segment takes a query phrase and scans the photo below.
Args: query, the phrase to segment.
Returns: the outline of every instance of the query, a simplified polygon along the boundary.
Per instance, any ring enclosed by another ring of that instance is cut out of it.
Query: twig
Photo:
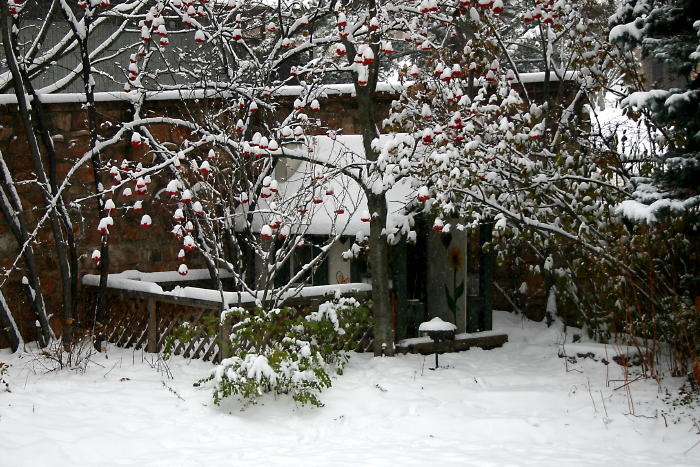
[[[103,378],[107,378],[106,377],[116,366],[118,362],[115,362],[113,366],[107,371],[108,372],[104,374]]]
[[[630,409],[630,413],[635,416],[634,403],[633,398],[631,393],[631,389],[629,385],[630,384],[625,383],[625,387],[628,398],[628,401]],[[627,377],[627,373],[625,373],[626,378]]]
[[[90,362],[103,368],[103,369],[107,367],[96,361],[91,358],[89,358],[89,362]]]
[[[523,311],[519,308],[505,291],[498,283],[494,281],[493,286],[503,295],[513,308],[518,314],[524,315]]]
[[[607,430],[607,425],[612,421],[609,417],[607,411],[607,410],[602,392],[602,390],[599,390],[600,395],[602,404],[604,409],[605,415],[603,419],[603,421]]]
[[[639,375],[639,376],[632,380],[629,380],[620,386],[619,386],[613,389],[616,390],[627,387],[628,386],[634,382],[638,380],[643,378],[643,375]],[[617,381],[615,380],[609,380],[612,381]]]
[[[593,397],[592,394],[590,386],[590,381],[587,377],[587,387],[594,409],[594,416],[598,415],[597,414],[597,408]]]
[[[165,381],[161,381],[163,386],[166,388],[179,399],[183,401],[184,403],[185,399],[180,396],[178,392],[171,387],[166,384]]]
[[[563,358],[565,362],[565,369],[566,373],[574,371],[580,373],[582,373],[582,371],[576,368],[569,368],[569,362],[567,354],[566,356],[565,344],[565,340],[562,344],[561,353],[559,354],[560,358]]]
[[[689,448],[687,450],[683,452],[684,455],[688,454],[688,452],[700,444],[700,440],[698,440]]]
[[[642,414],[638,415],[633,413],[623,414],[625,415],[630,415],[636,418],[657,419],[655,418],[658,418],[658,415],[651,416],[643,415]]]

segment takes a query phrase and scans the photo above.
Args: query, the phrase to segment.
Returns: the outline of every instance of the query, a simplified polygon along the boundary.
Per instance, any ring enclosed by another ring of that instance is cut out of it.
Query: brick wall
[[[150,271],[175,270],[180,262],[175,258],[181,245],[171,239],[168,233],[171,227],[170,210],[161,206],[152,196],[170,179],[166,176],[153,178],[154,184],[143,199],[144,211],[153,216],[154,226],[150,229],[142,229],[139,224],[141,214],[119,211],[113,215],[116,224],[110,231],[110,273],[131,269]],[[44,212],[43,198],[35,184],[22,182],[34,179],[34,168],[22,122],[19,118],[16,105],[0,105],[0,148],[15,180],[22,199],[27,222],[33,227]],[[61,103],[57,104],[45,104],[42,113],[53,137],[57,158],[57,179],[59,184],[65,180],[67,172],[89,147],[89,143],[85,111],[80,103]],[[12,265],[18,253],[18,245],[7,224],[4,216],[0,215],[0,267],[2,271],[12,270],[2,287],[6,298],[24,335],[31,340],[34,336],[34,318],[20,285],[23,263],[20,259],[14,269]],[[54,247],[54,239],[49,228],[44,227],[39,233],[35,249],[44,294],[49,312],[53,314],[52,324],[58,331],[62,309],[60,275]],[[70,210],[80,250],[80,274],[99,272],[90,259],[91,251],[99,246],[99,234],[96,230],[97,220],[96,201],[88,200]],[[354,100],[344,96],[335,96],[324,100],[318,116],[332,128],[342,128],[343,134],[357,134],[360,128]],[[209,107],[219,105],[214,101],[152,101],[141,114],[147,116],[163,115],[172,117],[189,116],[205,113]],[[102,137],[112,137],[120,121],[130,121],[133,110],[128,101],[97,102],[99,132]],[[126,139],[102,152],[102,159],[119,163],[124,159],[149,163],[152,158],[145,147],[134,148]],[[94,192],[94,180],[90,164],[85,164],[70,178],[67,199],[72,200],[84,198]],[[153,125],[148,128],[158,139],[179,144],[187,137],[189,132],[165,125]],[[379,100],[377,120],[383,119],[392,96],[382,95]],[[283,117],[291,107],[294,97],[284,100],[276,114]],[[7,346],[6,336],[0,329],[0,348]],[[123,204],[120,194],[112,197],[118,207]],[[199,266],[196,261],[188,262],[192,266]],[[105,175],[105,183],[111,178]]]
[[[146,230],[139,226],[141,214],[120,212],[114,215],[116,225],[111,229],[110,272],[119,272],[129,269],[148,271],[175,270],[180,262],[175,258],[181,245],[169,238],[171,212],[152,198],[152,194],[163,188],[169,177],[155,178],[148,196],[143,198],[144,210],[153,217],[154,227]],[[0,105],[0,148],[18,185],[28,223],[33,226],[44,213],[42,197],[35,184],[20,182],[34,179],[34,169],[22,123],[18,117],[17,105]],[[57,178],[60,184],[74,163],[89,147],[89,143],[85,111],[80,103],[62,103],[58,104],[45,104],[42,113],[50,129],[58,159]],[[58,329],[62,312],[60,276],[50,229],[43,228],[39,233],[35,250],[48,309],[53,315],[52,324]],[[82,203],[81,207],[70,209],[80,251],[80,274],[97,273],[97,269],[90,260],[91,251],[99,246],[99,235],[96,230],[97,220],[96,202],[90,200]],[[328,127],[342,129],[342,134],[359,134],[360,127],[355,100],[347,95],[326,97],[321,103],[321,111],[314,115],[325,121]],[[24,335],[30,340],[34,334],[34,319],[24,295],[19,286],[23,264],[21,260],[8,276],[3,276],[2,289]],[[220,105],[217,100],[149,101],[142,111],[143,116],[162,116],[195,118]],[[99,134],[105,138],[113,135],[120,121],[130,121],[133,110],[130,103],[119,101],[97,102]],[[102,159],[119,163],[124,159],[149,163],[152,158],[145,147],[133,148],[126,139],[102,152]],[[4,218],[0,214],[0,272],[9,271],[17,255],[18,246]],[[94,181],[91,167],[87,164],[77,171],[71,179],[67,199],[72,200],[84,198],[94,192]],[[161,141],[171,141],[178,145],[190,135],[188,131],[166,125],[150,125],[149,130]],[[381,122],[387,115],[393,94],[378,92],[376,121]],[[295,97],[286,97],[274,114],[261,113],[260,118],[277,118],[288,115]],[[0,329],[0,348],[7,346],[6,336]],[[530,95],[537,94],[538,85],[528,85]],[[119,206],[123,200],[114,195],[115,203]],[[187,261],[190,266],[199,266],[195,261]]]

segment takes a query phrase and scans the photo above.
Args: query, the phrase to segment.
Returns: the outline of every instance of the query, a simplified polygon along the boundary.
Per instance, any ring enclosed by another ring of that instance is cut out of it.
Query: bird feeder
[[[421,335],[429,337],[433,342],[438,343],[451,340],[454,340],[456,328],[455,324],[444,321],[438,317],[436,317],[431,320],[420,324],[418,330]],[[435,370],[439,367],[438,357],[439,353],[436,347],[435,356]]]

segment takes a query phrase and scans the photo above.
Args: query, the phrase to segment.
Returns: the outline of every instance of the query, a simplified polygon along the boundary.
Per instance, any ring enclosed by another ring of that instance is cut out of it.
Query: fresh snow
[[[182,286],[176,286],[170,291],[166,291],[155,281],[164,282],[175,282],[182,279],[176,271],[145,273],[135,270],[129,270],[121,273],[109,275],[107,284],[109,288],[137,292],[143,292],[161,295],[218,302],[222,300],[221,293],[217,290],[196,287]],[[305,286],[299,290],[292,288],[283,293],[282,298],[305,297],[319,297],[357,292],[369,292],[372,288],[370,284],[362,283],[346,283],[321,286]],[[265,291],[254,291],[254,293],[246,292],[223,292],[223,298],[227,306],[239,304],[252,303],[263,298]],[[210,277],[207,269],[191,269],[184,280],[204,280]],[[83,275],[82,284],[92,286],[99,286],[100,275]],[[230,273],[220,270],[221,277],[231,277]]]
[[[111,288],[134,291],[152,293],[163,293],[163,289],[158,284],[150,282],[146,282],[120,277],[114,274],[109,274],[107,281],[107,286]],[[100,275],[84,275],[82,281],[83,285],[95,286],[99,286],[100,280]]]
[[[687,208],[692,206],[697,202],[697,198],[693,197],[685,200],[678,200],[666,198],[659,199],[647,205],[635,200],[625,200],[615,207],[615,212],[624,216],[632,220],[643,222],[650,224],[656,222],[657,218],[656,215],[660,210],[668,209],[672,211],[681,212]]]
[[[426,336],[421,337],[409,338],[401,340],[397,344],[397,348],[407,348],[414,345],[418,344],[431,343],[433,342],[432,338]]]
[[[439,369],[430,371],[433,357],[414,355],[377,359],[368,354],[353,354],[342,376],[335,379],[333,387],[321,394],[324,408],[298,408],[291,401],[263,398],[262,404],[244,409],[232,399],[219,408],[211,403],[211,387],[194,388],[192,383],[210,373],[212,364],[175,357],[167,363],[172,378],[152,360],[154,355],[110,346],[105,354],[94,355],[86,373],[72,370],[50,371],[32,354],[15,355],[0,350],[0,360],[11,365],[7,377],[12,393],[0,392],[0,465],[10,467],[49,465],[54,467],[167,466],[209,466],[344,465],[383,466],[441,465],[460,466],[698,466],[700,451],[697,422],[700,412],[696,406],[673,407],[661,401],[666,391],[674,395],[682,380],[666,376],[661,382],[641,379],[629,384],[635,415],[629,414],[628,395],[622,386],[623,368],[614,363],[607,365],[590,358],[580,358],[574,363],[558,357],[563,339],[560,327],[524,321],[517,315],[497,311],[494,317],[495,329],[510,336],[503,348],[486,351],[478,349],[441,355]],[[589,347],[604,349],[602,344],[585,344]]]
[[[426,332],[449,331],[453,331],[457,328],[453,323],[447,322],[438,317],[435,317],[429,321],[423,322],[419,325],[419,332]]]
[[[143,272],[136,270],[126,270],[120,273],[113,273],[108,276],[111,278],[117,278],[148,282],[178,282],[200,280],[206,280],[210,279],[210,274],[208,269],[190,269],[187,276],[181,276],[175,271],[147,272]],[[86,285],[99,285],[99,275],[88,275],[83,276],[83,283]],[[223,269],[218,269],[219,276],[223,278],[228,278],[233,276],[231,273]]]
[[[650,106],[654,101],[667,99],[671,92],[664,90],[655,89],[648,91],[639,91],[631,93],[628,97],[624,98],[621,102],[621,107],[630,106],[640,108]]]
[[[636,26],[635,22],[629,22],[631,23],[617,25],[612,28],[609,34],[609,41],[614,42],[627,36],[628,36],[637,40],[640,40],[642,35],[642,31]]]
[[[650,224],[656,221],[656,217],[648,205],[643,204],[638,201],[629,199],[631,200],[623,200],[615,209],[616,213],[622,215],[628,219],[649,224]]]
[[[483,331],[477,332],[465,333],[459,333],[455,335],[455,340],[462,340],[470,338],[478,338],[491,337],[504,334],[504,332],[500,330],[496,329],[496,330]]]

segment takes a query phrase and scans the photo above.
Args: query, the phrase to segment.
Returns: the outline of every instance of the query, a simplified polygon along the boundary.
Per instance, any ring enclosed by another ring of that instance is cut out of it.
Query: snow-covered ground
[[[562,332],[538,323],[523,322],[519,316],[497,312],[494,325],[509,334],[511,341],[499,350],[476,350],[440,356],[441,369],[431,370],[434,358],[412,355],[381,359],[362,354],[352,356],[346,371],[322,397],[324,408],[297,408],[292,402],[268,400],[244,410],[232,400],[221,407],[212,405],[209,388],[196,388],[191,384],[212,369],[210,363],[174,358],[168,364],[174,378],[148,364],[149,354],[111,347],[106,354],[97,355],[84,375],[74,371],[46,372],[30,369],[32,357],[0,352],[0,360],[11,364],[8,377],[11,393],[0,392],[0,466],[121,466],[360,465],[589,466],[700,465],[699,430],[700,411],[696,405],[675,408],[662,401],[667,390],[674,396],[681,380],[666,377],[659,386],[653,380],[640,380],[630,384],[635,416],[630,414],[627,392],[617,388],[622,378],[622,366],[581,358],[567,366],[559,356]],[[613,353],[614,348],[598,346],[598,354]],[[585,344],[586,353],[597,346]]]

